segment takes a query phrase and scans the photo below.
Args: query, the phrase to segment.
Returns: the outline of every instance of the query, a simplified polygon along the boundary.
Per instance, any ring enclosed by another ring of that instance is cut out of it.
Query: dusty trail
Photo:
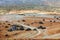
[[[54,18],[55,16],[59,18],[60,16],[53,15],[43,14],[36,14],[38,15],[34,14],[26,14],[22,15],[18,14],[20,15],[16,14],[8,14],[4,15],[0,15],[0,21],[8,21],[17,20],[21,19],[21,20],[26,18],[23,17],[29,17],[27,16],[32,17],[37,17],[50,18]],[[31,34],[32,33],[25,33],[21,35],[19,35],[21,34],[17,35],[17,38],[21,37],[26,38],[34,38],[36,36],[40,35],[42,33],[42,29],[37,29],[36,27],[24,25],[24,23],[13,22],[23,26],[27,28],[31,28],[33,30],[34,29],[38,30],[36,31],[35,32]],[[44,36],[41,38],[45,38],[43,39],[47,38],[51,38],[56,37],[56,38],[60,36],[60,34],[56,34],[48,36],[44,31]],[[60,20],[56,20],[56,22],[60,22]],[[60,28],[56,28],[56,30],[60,29]],[[45,21],[49,21],[51,20],[47,20]],[[54,30],[53,28],[52,30]]]
[[[36,33],[30,34],[22,38],[28,38],[26,37],[31,38],[32,38],[40,34],[41,34],[41,30],[40,30],[35,27],[27,26],[23,24],[19,24],[21,25],[28,28],[31,28],[32,30],[35,29],[37,30]]]
[[[49,35],[51,36],[46,36],[42,37],[45,39],[48,38],[52,39],[51,38],[53,39],[56,38],[60,38],[60,33],[59,34]]]

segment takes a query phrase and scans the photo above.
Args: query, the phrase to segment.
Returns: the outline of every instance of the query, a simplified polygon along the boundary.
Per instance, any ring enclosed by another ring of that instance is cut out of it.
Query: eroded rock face
[[[55,33],[57,37],[59,34],[57,33],[60,33],[60,16],[54,15],[47,15],[46,13],[44,17],[44,14],[34,14],[30,15],[32,14],[26,14],[22,15],[18,14],[20,15],[16,14],[7,14],[5,15],[1,15],[0,18],[0,35],[1,39],[6,38],[18,39],[23,38],[37,38],[35,39],[42,38],[49,38],[53,37],[54,39],[55,35],[54,37]],[[57,20],[57,18],[58,18],[58,19]],[[9,37],[6,37],[7,36]],[[60,37],[60,36],[59,35],[59,37]]]

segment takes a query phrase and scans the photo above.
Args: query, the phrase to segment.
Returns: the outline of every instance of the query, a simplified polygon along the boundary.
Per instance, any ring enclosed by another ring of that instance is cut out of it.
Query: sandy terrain
[[[22,15],[22,16],[18,14],[19,15],[12,14],[14,15],[10,14],[12,15],[4,15],[0,16],[0,38],[3,39],[10,38],[14,39],[18,39],[23,38],[21,39],[25,38],[29,38],[33,39],[31,38],[38,39],[45,39],[47,38],[50,39],[48,38],[52,39],[56,38],[57,39],[58,38],[59,40],[60,36],[59,37],[60,33],[60,16],[54,15],[46,15],[46,16],[39,14],[34,15],[36,14],[34,14],[30,15],[32,14],[28,14]],[[10,32],[8,31],[12,26],[13,25],[15,24],[24,26],[25,29],[23,30],[17,30]],[[31,30],[30,31],[26,31],[27,28],[31,28]],[[40,26],[44,27],[46,28],[39,28],[41,29],[37,28]],[[56,17],[56,18],[53,17],[57,16]],[[32,30],[35,29],[37,30]],[[37,16],[36,17],[36,15],[37,15]],[[41,16],[38,16],[39,15]]]
[[[54,12],[48,12],[37,10],[12,10],[8,12],[6,12],[4,13],[5,9],[4,11],[2,10],[0,14],[18,14],[30,13],[35,13],[46,14],[60,14],[60,13]]]
[[[52,12],[47,12],[36,10],[24,10],[16,11],[18,10],[13,10],[8,13],[10,14],[16,14],[16,13],[20,14],[23,13],[21,14],[28,13],[36,13],[47,14],[60,14],[60,13]]]

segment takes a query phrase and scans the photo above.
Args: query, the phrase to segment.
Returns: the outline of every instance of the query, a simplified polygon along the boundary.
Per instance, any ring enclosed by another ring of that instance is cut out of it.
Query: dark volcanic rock
[[[31,29],[32,28],[27,28],[26,31],[30,31]]]
[[[46,29],[46,27],[40,26],[39,25],[38,29]]]

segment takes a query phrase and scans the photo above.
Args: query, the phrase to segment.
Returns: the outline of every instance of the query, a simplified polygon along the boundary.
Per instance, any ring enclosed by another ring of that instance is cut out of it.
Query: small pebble
[[[5,26],[5,28],[8,28],[8,26]]]
[[[46,29],[46,27],[40,26],[39,25],[38,29]]]
[[[51,19],[50,22],[52,22]]]
[[[45,21],[45,19],[42,20]]]
[[[16,28],[20,26],[16,25],[12,25],[12,27],[7,31],[11,31],[9,32],[14,31],[18,29]]]
[[[9,37],[9,35],[7,34],[4,36]]]
[[[37,31],[37,29],[32,29],[35,31]]]
[[[14,30],[10,29],[8,31],[10,32]]]
[[[31,29],[32,28],[27,28],[26,31],[30,31]]]
[[[43,22],[39,22],[39,24],[45,24]]]
[[[22,26],[21,25],[19,30],[24,30],[24,27]]]
[[[24,22],[25,22],[25,20],[21,20]]]

